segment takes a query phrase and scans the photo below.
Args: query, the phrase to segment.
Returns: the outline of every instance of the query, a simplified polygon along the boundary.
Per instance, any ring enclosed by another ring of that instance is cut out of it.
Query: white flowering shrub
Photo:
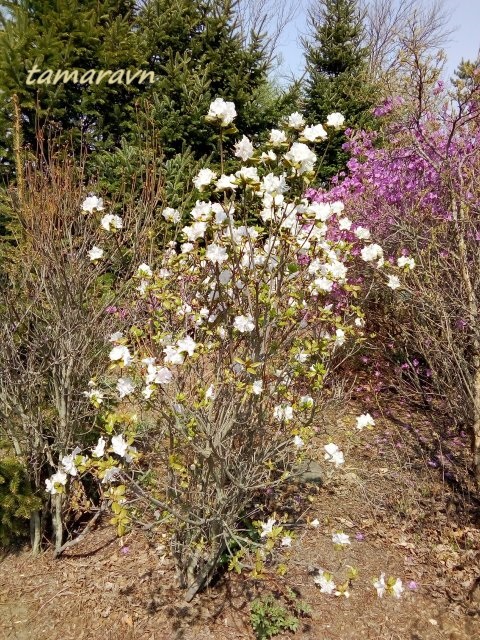
[[[142,264],[137,270],[133,307],[142,310],[130,332],[112,334],[110,356],[113,383],[92,385],[87,393],[100,410],[105,400],[118,403],[119,413],[108,416],[109,440],[101,438],[90,456],[76,458],[81,470],[95,472],[103,485],[120,478],[122,484],[105,490],[114,507],[114,522],[121,534],[129,522],[124,492],[130,490],[152,502],[172,524],[172,546],[182,584],[189,599],[210,580],[222,554],[235,555],[237,568],[245,546],[252,542],[250,523],[254,514],[253,501],[264,490],[285,480],[308,447],[314,419],[322,400],[321,392],[346,349],[362,337],[363,318],[358,303],[359,288],[348,281],[349,265],[374,261],[377,269],[383,265],[381,247],[366,245],[369,233],[358,233],[355,242],[343,240],[341,230],[347,228],[342,202],[313,204],[303,195],[316,174],[317,156],[313,143],[322,144],[328,134],[324,126],[305,127],[301,114],[292,114],[282,129],[273,130],[265,148],[256,148],[245,135],[234,145],[234,155],[242,161],[237,170],[227,175],[203,168],[194,182],[199,197],[184,226],[185,213],[166,207],[162,213],[173,238],[153,266]],[[136,481],[135,420],[127,417],[130,406],[132,415],[142,412],[155,425],[153,449],[157,460],[148,489]],[[234,130],[235,105],[216,99],[207,118],[219,127],[222,147]],[[260,546],[273,537],[285,547],[292,541],[272,517],[266,524],[257,523],[253,542]],[[325,446],[325,460],[338,466],[344,462],[343,453],[332,443]],[[49,490],[63,490],[67,477],[52,477]],[[102,227],[113,230],[118,225],[106,212]],[[336,114],[326,125],[341,126],[343,121]]]
[[[68,148],[53,152],[54,144],[47,154],[49,163],[26,163],[25,194],[21,203],[11,201],[18,223],[14,243],[4,243],[0,297],[0,440],[7,443],[25,466],[32,492],[42,498],[40,507],[31,516],[32,545],[34,552],[40,551],[42,540],[52,530],[56,551],[61,548],[72,517],[95,502],[95,493],[91,494],[87,486],[82,494],[85,499],[69,502],[61,492],[51,490],[67,483],[69,468],[57,465],[79,444],[83,449],[95,439],[95,409],[90,402],[90,389],[84,394],[90,378],[105,371],[104,338],[122,322],[120,311],[124,292],[137,266],[146,256],[155,205],[155,185],[147,184],[137,192],[138,200],[133,206],[125,194],[114,204],[123,216],[111,215],[102,199],[85,193],[83,158],[75,163]],[[45,482],[53,475],[44,494]],[[80,490],[77,478],[74,489]],[[47,526],[51,516],[53,523]]]

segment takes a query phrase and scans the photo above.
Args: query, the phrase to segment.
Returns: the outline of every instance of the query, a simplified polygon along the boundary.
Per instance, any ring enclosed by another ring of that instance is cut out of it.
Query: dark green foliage
[[[23,117],[23,132],[25,145],[35,151],[37,147],[37,135],[46,137],[45,123],[53,124],[76,142],[77,146],[81,143],[93,149],[107,148],[119,143],[122,135],[128,133],[132,122],[134,100],[145,88],[136,82],[129,84],[108,84],[108,77],[98,85],[69,82],[54,84],[27,84],[28,72],[36,66],[43,71],[106,70],[146,68],[139,57],[138,34],[133,28],[135,0],[0,0],[0,128],[0,161],[5,174],[9,175],[11,164],[10,132],[12,117],[12,95],[17,93]]]
[[[235,0],[148,0],[138,16],[139,31],[143,34],[142,50],[150,68],[156,72],[157,82],[146,90],[145,96],[149,104],[143,111],[145,119],[155,126],[166,160],[190,149],[196,159],[211,155],[216,156],[218,149],[215,128],[204,121],[212,100],[218,97],[234,102],[238,114],[234,124],[246,135],[255,136],[274,125],[294,100],[294,92],[275,91],[268,80],[268,65],[262,34],[254,34],[248,44],[243,41],[235,16]]]
[[[373,125],[372,108],[374,100],[374,90],[367,76],[367,50],[362,43],[364,35],[362,21],[357,0],[319,0],[319,7],[309,15],[313,34],[313,41],[306,44],[306,57],[309,76],[305,98],[305,113],[310,123],[324,123],[328,115],[333,112],[340,112],[346,117],[346,127],[369,128]],[[348,157],[341,148],[345,140],[342,132],[337,132],[330,142],[321,173],[322,179],[328,179],[344,168]]]
[[[33,512],[41,507],[41,500],[33,494],[23,465],[17,458],[5,458],[0,461],[0,546],[6,546],[17,538],[26,534],[28,530],[27,522]]]

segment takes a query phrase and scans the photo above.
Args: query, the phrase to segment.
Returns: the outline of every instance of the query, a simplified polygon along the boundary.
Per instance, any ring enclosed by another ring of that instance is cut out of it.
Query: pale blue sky
[[[445,72],[447,78],[451,76],[461,59],[474,59],[480,47],[480,0],[445,0],[446,9],[450,12],[450,26],[456,30],[450,35],[450,41],[446,44],[447,62]],[[294,20],[290,22],[282,35],[279,51],[283,58],[283,62],[278,75],[283,76],[294,75],[299,78],[303,69],[303,56],[300,38],[305,35],[307,30],[306,21],[307,8],[312,0],[298,0],[299,8]]]

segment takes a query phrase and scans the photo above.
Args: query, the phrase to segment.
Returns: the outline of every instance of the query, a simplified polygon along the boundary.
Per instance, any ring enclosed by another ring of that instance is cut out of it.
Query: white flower
[[[309,205],[308,210],[315,215],[315,219],[324,222],[328,220],[331,216],[333,212],[330,203],[313,203]]]
[[[333,287],[333,281],[325,277],[319,277],[321,278],[316,278],[313,282],[311,286],[313,290],[319,291],[330,292]]]
[[[310,522],[310,526],[315,527],[313,528],[318,528],[318,527],[320,524],[319,520],[316,518]]]
[[[288,405],[277,405],[274,409],[273,415],[276,420],[283,421],[281,420],[289,421],[293,419],[293,410],[292,406]]]
[[[347,271],[347,267],[339,260],[335,260],[334,262],[326,264],[325,267],[326,271],[328,272],[330,276],[339,281],[344,281],[346,276]]]
[[[207,227],[206,222],[202,221],[198,221],[189,226],[185,226],[182,230],[185,234],[189,242],[194,242],[198,239],[203,237],[205,233]]]
[[[318,575],[313,579],[314,583],[320,586],[320,591],[330,595],[334,593],[336,586],[332,579],[332,578],[329,574],[325,574],[322,570],[319,570]]]
[[[236,190],[238,185],[235,182],[235,176],[232,174],[228,175],[222,174],[220,178],[217,181],[215,185],[217,190],[221,191],[226,190]]]
[[[97,457],[98,458],[103,457],[103,456],[105,452],[106,441],[103,437],[99,437],[99,439],[96,446],[92,449],[92,453],[93,457]]]
[[[346,217],[344,217],[339,219],[338,224],[340,230],[350,230],[350,229],[352,225],[352,221]]]
[[[164,362],[168,364],[182,364],[184,361],[184,357],[178,348],[168,345],[163,351],[165,354]]]
[[[378,597],[382,598],[385,593],[386,589],[385,577],[385,573],[382,573],[377,581],[375,581],[373,585],[377,592]]]
[[[48,479],[45,480],[46,488],[47,492],[49,492],[52,496],[58,493],[57,489],[54,485],[59,484],[65,486],[67,481],[67,475],[64,471],[59,470]]]
[[[364,261],[368,262],[376,260],[382,260],[383,256],[383,249],[377,244],[371,244],[364,247],[361,251],[361,257]]]
[[[118,215],[112,214],[107,214],[100,220],[101,227],[107,231],[113,231],[121,229],[123,225],[122,219]]]
[[[255,380],[252,385],[252,393],[256,395],[260,395],[262,393],[263,389],[263,384],[262,380]]]
[[[293,112],[288,118],[288,125],[292,128],[296,129],[300,129],[305,126],[305,121],[303,116],[299,113],[297,112]]]
[[[78,473],[75,464],[75,457],[80,453],[81,449],[78,447],[76,447],[71,454],[62,458],[61,463],[67,473],[72,476],[77,476]]]
[[[356,428],[360,430],[361,430],[365,427],[371,426],[375,426],[375,422],[372,416],[368,413],[364,414],[362,414],[356,418]]]
[[[104,250],[94,245],[90,251],[88,251],[88,255],[91,261],[94,261],[99,260],[103,257],[104,251]]]
[[[309,408],[313,407],[314,402],[312,397],[310,396],[302,396],[299,401],[299,405],[303,407],[307,407]]]
[[[113,467],[106,470],[103,478],[102,483],[105,484],[112,481],[116,479],[120,472],[120,469],[116,467]]]
[[[123,345],[116,345],[110,352],[109,357],[111,361],[116,362],[122,360],[125,367],[129,366],[132,361],[132,357],[127,347]]]
[[[83,395],[87,397],[94,405],[98,405],[102,403],[103,401],[103,395],[101,391],[95,388],[94,388],[87,391],[83,392]]]
[[[345,331],[339,328],[340,329],[336,329],[336,332],[335,345],[340,346],[344,344],[346,339],[345,336]]]
[[[300,175],[312,171],[317,158],[315,153],[306,145],[304,143],[294,142],[291,148],[284,156],[286,160],[290,162]]]
[[[214,122],[218,122],[221,126],[227,127],[231,124],[237,115],[234,103],[225,101],[221,98],[217,98],[211,103],[207,117],[207,120]]]
[[[281,546],[286,547],[291,547],[292,543],[292,539],[289,535],[282,537],[281,542]]]
[[[266,162],[275,161],[277,158],[276,154],[271,149],[267,152],[262,152],[260,157],[262,161]]]
[[[356,317],[354,323],[357,327],[363,327],[365,324],[365,320],[362,318],[360,317]]]
[[[211,184],[213,180],[215,180],[218,175],[209,168],[205,168],[200,170],[197,176],[193,181],[195,188],[199,190],[203,190],[203,188]]]
[[[137,271],[137,275],[138,277],[149,278],[153,276],[153,274],[152,270],[150,266],[144,263],[143,263],[138,267]]]
[[[333,127],[338,128],[342,127],[345,121],[345,119],[343,115],[337,112],[335,112],[328,115],[326,124]]]
[[[114,453],[121,457],[125,457],[128,447],[128,445],[124,438],[123,434],[118,434],[120,435],[113,436],[111,440],[111,445]]]
[[[166,221],[170,221],[176,223],[178,223],[181,219],[181,215],[179,211],[171,207],[167,207],[163,210],[162,215]]]
[[[189,253],[194,247],[193,243],[189,242],[188,242],[181,244],[181,252],[184,254]]]
[[[123,333],[119,331],[117,331],[110,335],[109,340],[111,342],[117,342],[123,338]]]
[[[272,196],[276,196],[280,195],[284,193],[288,190],[288,186],[285,179],[285,174],[279,176],[275,176],[272,172],[263,177],[262,182],[261,189],[263,192]],[[279,204],[276,200],[274,204]]]
[[[308,126],[302,131],[301,136],[311,142],[315,142],[320,139],[327,139],[327,133],[324,128],[321,124],[318,124],[314,126]]]
[[[253,145],[247,136],[243,135],[242,139],[236,143],[234,147],[235,151],[234,155],[240,158],[244,162],[251,158],[254,152]]]
[[[255,327],[253,320],[253,318],[250,314],[246,316],[244,315],[236,316],[234,320],[234,324],[233,325],[235,329],[242,333],[247,333],[253,331]]]
[[[269,518],[267,522],[265,523],[261,523],[262,531],[260,534],[261,538],[265,537],[271,533],[274,525],[277,521],[273,518]]]
[[[360,226],[354,230],[354,233],[358,239],[365,240],[369,240],[370,238],[370,232],[367,228]]]
[[[248,184],[257,183],[260,181],[256,167],[241,167],[241,169],[235,173],[236,178],[243,181]]]
[[[215,390],[213,385],[210,385],[206,391],[205,396],[206,399],[209,400],[214,400],[215,398]]]
[[[208,247],[205,255],[208,260],[215,264],[221,264],[228,259],[228,255],[226,249],[217,244],[211,243]]]
[[[296,360],[301,363],[305,363],[308,359],[310,354],[301,352],[297,354],[296,353],[295,360]]]
[[[412,270],[415,266],[415,260],[410,257],[402,256],[398,258],[397,263],[399,267],[407,267]]]
[[[140,282],[140,285],[135,289],[141,294],[139,295],[144,296],[147,291],[149,283],[148,280],[142,279]]]
[[[344,210],[345,206],[343,202],[341,201],[334,201],[334,202],[330,204],[331,209],[332,213],[336,214],[340,214]]]
[[[142,390],[142,394],[146,400],[150,399],[155,390],[155,386],[153,385],[148,385]]]
[[[393,290],[394,290],[400,287],[401,285],[399,278],[395,275],[389,275],[388,278],[387,286]]]
[[[401,598],[401,595],[404,591],[404,589],[401,578],[397,578],[395,582],[391,587],[392,594],[397,598]]]
[[[343,453],[339,450],[338,446],[333,443],[330,443],[326,445],[325,444],[324,448],[326,452],[324,456],[325,460],[334,463],[336,467],[337,467],[344,463],[344,457]]]
[[[116,388],[119,393],[120,398],[123,398],[129,395],[134,391],[135,387],[132,380],[128,378],[119,378],[117,382]]]
[[[287,141],[287,138],[285,132],[277,129],[272,129],[270,133],[270,135],[269,142],[274,146],[278,146]]]
[[[337,545],[350,545],[351,543],[348,535],[342,532],[337,532],[339,533],[334,533],[332,536],[332,542]]]
[[[300,448],[304,446],[304,442],[302,438],[300,436],[296,435],[295,434],[293,441],[294,446],[298,448]]]
[[[219,280],[221,284],[226,285],[231,280],[232,276],[232,271],[228,270],[222,270],[219,275]]]
[[[197,200],[195,206],[190,213],[191,216],[194,220],[199,221],[206,222],[210,220],[212,216],[213,208],[211,201],[204,202],[204,201]]]
[[[89,196],[85,198],[82,204],[82,211],[86,212],[91,213],[95,210],[100,211],[104,210],[103,199],[96,196]]]
[[[153,383],[162,385],[169,384],[172,380],[173,376],[171,372],[168,368],[164,367],[158,367],[151,363],[148,363],[147,369],[146,384],[149,385]]]
[[[186,337],[177,341],[177,345],[179,353],[187,352],[189,356],[193,356],[195,349],[197,345],[195,341],[189,336]]]

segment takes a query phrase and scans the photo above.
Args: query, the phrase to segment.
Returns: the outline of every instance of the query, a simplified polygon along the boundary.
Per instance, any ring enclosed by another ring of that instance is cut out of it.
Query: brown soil
[[[281,634],[277,639],[296,638],[307,640],[472,640],[480,637],[480,535],[477,506],[467,473],[453,453],[436,451],[434,428],[423,415],[409,413],[389,400],[389,419],[377,408],[375,429],[356,432],[354,417],[370,407],[357,406],[317,437],[316,456],[321,461],[328,436],[344,450],[346,464],[339,470],[329,469],[324,485],[316,490],[290,488],[288,495],[270,497],[279,515],[290,500],[309,505],[308,512],[299,518],[293,547],[284,552],[289,571],[282,579],[273,572],[262,580],[226,573],[216,584],[188,605],[176,587],[173,563],[164,550],[162,532],[136,530],[118,541],[106,520],[82,542],[56,561],[49,552],[34,560],[26,550],[5,556],[0,563],[0,637],[9,640],[231,640],[254,639],[249,620],[249,605],[257,595],[292,587],[311,608],[311,617],[303,618],[297,635]],[[332,573],[338,585],[344,581],[349,564],[359,571],[348,598],[324,595],[313,582],[313,572],[320,567]],[[407,589],[402,599],[377,598],[371,582],[382,572],[402,579]],[[332,532],[342,530],[350,535],[352,545],[337,551],[331,541]],[[316,529],[307,524],[315,517],[321,521]],[[406,586],[411,580],[419,585],[415,591]]]

